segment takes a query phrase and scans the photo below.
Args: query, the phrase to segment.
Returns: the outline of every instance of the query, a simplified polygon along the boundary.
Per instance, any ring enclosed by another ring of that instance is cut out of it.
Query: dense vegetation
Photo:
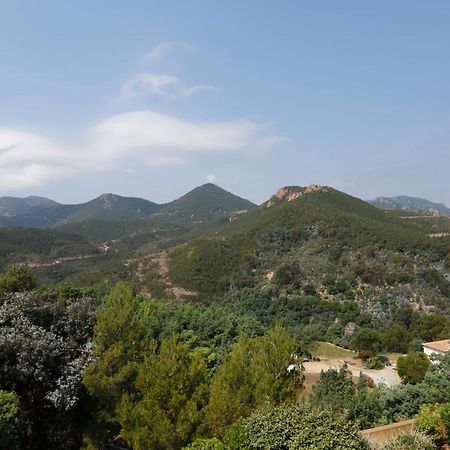
[[[450,336],[450,312],[449,239],[427,237],[429,223],[405,220],[327,187],[312,190],[291,187],[291,202],[278,196],[259,208],[208,185],[142,219],[89,221],[61,226],[62,231],[6,229],[1,230],[3,267],[13,262],[32,262],[31,272],[24,266],[12,266],[0,275],[0,448],[11,449],[219,449],[369,449],[358,430],[417,416],[415,432],[385,445],[386,449],[431,448],[447,439],[450,357],[444,355],[439,364],[431,364],[422,352],[422,342]],[[322,373],[311,394],[306,396],[303,360],[314,352],[316,341],[327,341],[355,351],[369,368],[383,368],[388,352],[401,353],[397,367],[403,383],[394,387],[376,386],[364,375],[355,383],[346,367]],[[237,215],[236,207],[250,210]]]

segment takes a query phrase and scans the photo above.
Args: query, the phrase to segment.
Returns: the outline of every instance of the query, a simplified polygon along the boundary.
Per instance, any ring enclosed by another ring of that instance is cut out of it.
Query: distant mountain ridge
[[[425,199],[401,195],[403,196],[389,197],[379,197],[374,200],[369,201],[369,203],[378,208],[388,210],[402,210],[410,212],[416,212],[434,216],[441,215],[445,215],[450,216],[450,208],[441,203],[436,203]]]
[[[0,226],[7,227],[30,227],[43,229],[76,222],[92,221],[131,220],[151,217],[155,215],[166,217],[173,216],[195,220],[202,220],[218,214],[250,209],[256,206],[251,202],[241,198],[211,183],[207,183],[194,189],[186,194],[175,200],[166,204],[158,204],[145,199],[134,197],[126,197],[110,193],[103,194],[96,198],[85,203],[69,205],[64,205],[43,197],[29,197],[25,198],[5,197],[0,197]]]
[[[44,207],[44,208],[51,207],[59,205],[57,202],[47,198],[36,196],[30,196],[23,198],[21,198],[6,196],[4,197],[0,197],[0,217],[9,217],[20,214],[24,214],[31,211],[35,208]]]

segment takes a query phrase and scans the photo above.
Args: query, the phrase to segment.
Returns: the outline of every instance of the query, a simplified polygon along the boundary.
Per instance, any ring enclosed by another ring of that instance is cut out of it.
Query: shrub
[[[419,431],[424,433],[432,438],[436,441],[440,441],[448,436],[443,422],[440,415],[440,407],[436,405],[423,405],[420,409],[418,416],[414,420],[414,428]]]
[[[384,365],[382,361],[379,357],[374,357],[370,358],[366,361],[365,366],[367,369],[380,370],[384,368]]]
[[[412,431],[411,433],[402,434],[387,443],[383,446],[381,450],[435,450],[436,448],[434,444],[432,439],[428,436],[420,432],[416,431]]]
[[[198,439],[193,442],[193,443],[186,447],[184,447],[184,450],[225,450],[226,447],[224,445],[219,439],[215,438],[210,438],[212,439]]]
[[[287,404],[277,407],[269,406],[251,415],[244,423],[248,431],[249,449],[296,450],[324,450],[328,449],[343,450],[361,450],[368,449],[368,443],[359,435],[356,424],[348,420],[344,415],[338,414],[327,409],[323,410],[315,410],[307,403],[300,404]]]
[[[421,382],[424,378],[430,364],[430,362],[427,357],[424,353],[416,352],[410,352],[405,356],[398,358],[397,365],[397,371],[403,382],[403,383],[407,383],[416,384]]]

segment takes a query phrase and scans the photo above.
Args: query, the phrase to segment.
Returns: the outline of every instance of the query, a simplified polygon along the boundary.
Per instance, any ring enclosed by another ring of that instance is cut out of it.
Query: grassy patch
[[[344,359],[353,358],[357,356],[355,352],[342,348],[326,342],[316,342],[311,348],[311,353],[321,358],[332,359]]]

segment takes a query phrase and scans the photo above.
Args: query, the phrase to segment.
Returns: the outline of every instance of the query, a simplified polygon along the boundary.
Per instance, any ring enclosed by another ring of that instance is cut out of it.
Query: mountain
[[[149,228],[153,225],[189,225],[207,222],[214,220],[228,220],[230,214],[237,215],[257,206],[249,201],[241,198],[213,184],[206,184],[196,188],[179,198],[169,203],[161,205],[141,198],[125,197],[109,193],[105,194],[85,203],[69,205],[59,204],[51,200],[37,197],[29,197],[25,199],[10,197],[3,197],[0,201],[0,226],[7,227],[27,227],[38,228],[63,227],[68,224],[93,221],[93,226],[102,228],[104,226],[111,230],[112,226],[100,222],[121,221],[129,223],[131,228],[136,232]],[[120,233],[124,226],[115,226],[113,227]],[[76,227],[69,227],[71,232],[76,231]],[[140,220],[147,218],[147,222]]]
[[[59,205],[58,203],[54,201],[47,198],[35,196],[29,196],[25,198],[21,198],[11,197],[6,196],[4,197],[0,197],[0,217],[10,217],[18,215],[22,215],[28,213],[33,210],[37,208],[46,208],[53,207]]]
[[[329,187],[316,185],[308,187],[289,186],[281,189],[265,203],[240,216],[234,221],[168,252],[169,283],[210,299],[216,296],[249,296],[256,302],[261,296],[290,298],[301,295],[315,295],[319,292],[321,298],[341,302],[355,300],[363,309],[381,320],[402,302],[418,308],[427,307],[449,309],[450,283],[446,258],[450,242],[448,237],[430,238],[422,227],[376,208],[366,202]]]
[[[144,199],[132,197],[125,197],[109,193],[100,195],[100,196],[88,202],[81,204],[72,206],[72,210],[62,220],[63,223],[74,222],[80,222],[88,220],[127,220],[147,216],[157,211],[161,207],[150,201]]]
[[[131,197],[127,197],[111,194],[103,194],[97,198],[85,203],[69,205],[63,205],[48,199],[42,199],[38,197],[29,197],[25,199],[10,197],[4,197],[3,203],[0,200],[0,209],[2,204],[4,213],[0,215],[0,226],[9,227],[26,227],[46,229],[61,224],[91,220],[129,220],[147,216],[158,210],[159,205],[144,199]]]
[[[233,194],[211,183],[207,183],[194,189],[181,197],[165,205],[158,211],[157,215],[164,216],[172,216],[188,218],[191,221],[201,221],[210,218],[211,216],[234,212],[245,212],[257,206],[249,201]]]
[[[399,196],[391,198],[385,197],[380,197],[368,202],[378,208],[388,210],[402,210],[408,212],[422,213],[430,216],[445,215],[450,216],[450,208],[441,203],[435,203],[425,199],[407,196]]]

